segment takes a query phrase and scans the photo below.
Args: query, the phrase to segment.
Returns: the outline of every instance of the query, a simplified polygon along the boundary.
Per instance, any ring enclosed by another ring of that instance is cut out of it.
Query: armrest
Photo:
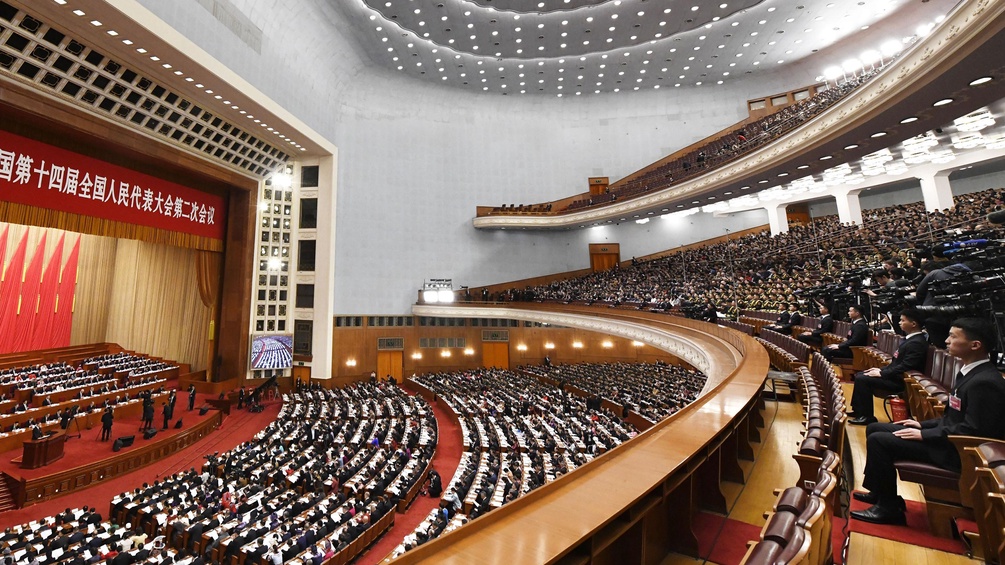
[[[977,479],[976,468],[983,465],[980,455],[976,449],[979,445],[990,442],[1005,443],[1000,440],[973,436],[951,435],[947,437],[958,451],[961,461],[960,485],[961,501],[964,506],[973,508],[972,493]]]

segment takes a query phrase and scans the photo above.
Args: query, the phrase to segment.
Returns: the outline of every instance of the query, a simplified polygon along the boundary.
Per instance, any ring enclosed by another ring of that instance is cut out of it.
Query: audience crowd
[[[920,283],[924,264],[941,265],[923,250],[944,242],[968,238],[973,232],[1001,238],[1001,228],[986,223],[986,213],[1005,206],[1005,189],[993,189],[957,197],[952,210],[928,212],[921,202],[863,211],[863,225],[840,224],[834,216],[818,218],[807,224],[792,226],[787,233],[771,236],[767,231],[674,253],[647,261],[638,261],[629,266],[523,289],[514,288],[489,297],[498,300],[552,301],[608,304],[614,306],[628,305],[655,310],[698,310],[713,304],[717,312],[734,319],[742,309],[782,311],[791,303],[797,303],[805,312],[813,304],[802,293],[819,285],[842,282],[834,276],[852,269],[878,268],[887,270],[892,276]]]
[[[876,75],[882,69],[875,69],[850,78],[840,84],[818,91],[812,96],[785,106],[771,114],[756,120],[744,122],[722,132],[690,151],[682,152],[654,164],[631,176],[613,183],[606,192],[574,201],[566,207],[555,209],[558,213],[603,205],[613,202],[668,188],[675,184],[703,174],[767,144],[798,127],[829,108]],[[553,214],[551,203],[531,205],[505,205],[493,208],[489,214]]]
[[[450,483],[444,488],[440,503],[413,532],[407,535],[391,555],[395,557],[467,522],[573,470],[635,436],[639,431],[621,418],[628,413],[617,414],[601,406],[601,396],[634,411],[655,422],[671,414],[696,397],[706,378],[698,373],[660,363],[644,364],[607,364],[522,367],[519,371],[488,369],[423,375],[411,379],[437,396],[457,416],[465,452]],[[594,395],[583,397],[564,389],[567,384]]]
[[[694,400],[704,387],[707,377],[698,371],[660,362],[651,364],[617,362],[619,363],[561,365],[556,367],[544,366],[521,367],[521,371],[555,380],[562,386],[571,385],[594,396],[586,404],[596,406],[601,398],[637,413],[653,423],[673,414]]]

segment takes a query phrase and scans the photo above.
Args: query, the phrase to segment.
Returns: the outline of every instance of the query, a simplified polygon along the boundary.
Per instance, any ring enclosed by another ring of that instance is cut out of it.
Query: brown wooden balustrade
[[[171,455],[195,443],[219,427],[223,417],[220,412],[216,412],[210,417],[198,423],[188,430],[162,441],[154,442],[137,449],[133,449],[90,464],[39,478],[15,480],[4,472],[4,478],[12,492],[16,504],[19,508],[68,494],[72,492],[135,470]],[[100,422],[101,412],[87,415],[95,421],[87,421],[86,428]],[[136,402],[135,407],[141,409],[141,405]],[[81,427],[85,427],[85,422],[80,422]]]
[[[697,321],[645,312],[553,304],[505,304],[507,308],[578,314],[648,325],[686,338],[704,350],[718,369],[709,374],[704,396],[625,444],[606,453],[581,468],[400,557],[395,563],[461,563],[658,564],[672,551],[697,557],[698,545],[691,521],[698,509],[726,512],[726,502],[719,485],[720,481],[742,482],[747,478],[739,462],[754,458],[750,441],[759,439],[761,393],[768,368],[767,352],[750,337],[733,330]]]

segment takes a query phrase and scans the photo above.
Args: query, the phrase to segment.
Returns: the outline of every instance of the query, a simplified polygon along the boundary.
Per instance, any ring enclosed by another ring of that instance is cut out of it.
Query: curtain
[[[17,352],[31,350],[32,325],[35,321],[45,254],[45,243],[47,234],[43,232],[41,240],[35,247],[32,259],[25,271],[21,289],[18,311],[11,343],[4,344],[5,347],[10,347],[10,351]]]
[[[57,347],[54,343],[52,331],[54,322],[57,291],[61,272],[64,241],[64,235],[60,234],[58,241],[45,269],[39,289],[38,298],[38,305],[31,324],[31,336],[26,349],[28,350],[47,349]]]
[[[217,304],[219,296],[220,281],[222,268],[222,255],[218,253],[199,251],[196,258],[197,264],[198,288],[203,305],[211,308]]]
[[[52,331],[53,338],[51,347],[66,347],[70,345],[70,341],[75,299],[75,290],[77,278],[77,271],[81,237],[78,237],[75,243],[60,277],[56,304],[56,308]]]
[[[116,251],[106,339],[127,349],[190,364],[193,371],[206,368],[207,347],[206,332],[213,311],[203,303],[200,289],[199,258],[193,250],[119,239]]]
[[[13,335],[17,318],[16,314],[20,297],[25,255],[26,255],[28,234],[26,229],[23,234],[13,255],[5,270],[0,293],[0,312],[5,313],[0,318],[0,353],[8,353],[12,351]]]

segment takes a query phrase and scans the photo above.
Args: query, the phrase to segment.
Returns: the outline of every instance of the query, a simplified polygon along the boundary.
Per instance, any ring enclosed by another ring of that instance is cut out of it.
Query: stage
[[[25,506],[56,497],[102,482],[152,463],[181,450],[198,441],[220,426],[223,416],[218,410],[209,410],[200,416],[200,408],[206,404],[207,395],[197,395],[195,409],[187,411],[187,393],[180,393],[175,408],[175,417],[170,421],[168,430],[163,430],[163,419],[160,402],[155,405],[157,413],[153,419],[158,432],[149,439],[144,439],[140,428],[141,418],[136,414],[115,420],[110,441],[99,441],[101,430],[100,422],[88,429],[85,424],[94,418],[79,418],[80,430],[72,423],[66,431],[67,435],[63,457],[49,465],[34,469],[24,469],[20,467],[22,447],[0,453],[0,471],[5,475],[16,505]],[[117,452],[113,451],[114,439],[131,435],[135,437],[133,443]],[[179,419],[184,423],[180,429],[174,427]]]

